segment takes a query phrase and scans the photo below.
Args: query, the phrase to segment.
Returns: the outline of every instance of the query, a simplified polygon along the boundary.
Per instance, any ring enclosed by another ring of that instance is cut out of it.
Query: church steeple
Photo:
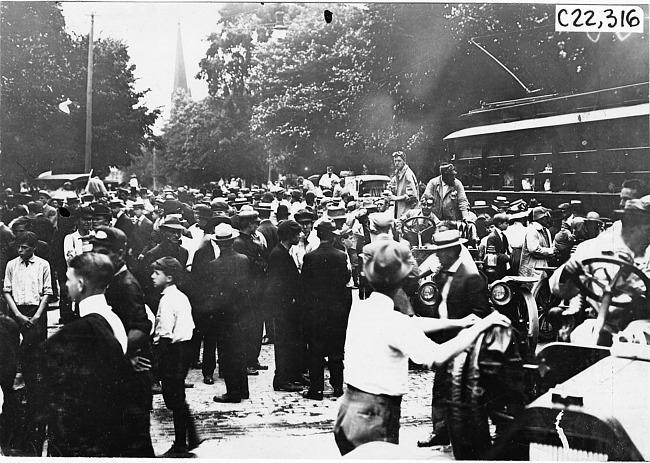
[[[183,51],[181,34],[180,21],[178,25],[177,39],[174,84],[172,95],[172,101],[176,95],[181,95],[186,94],[187,96],[191,96],[188,86],[187,81]]]

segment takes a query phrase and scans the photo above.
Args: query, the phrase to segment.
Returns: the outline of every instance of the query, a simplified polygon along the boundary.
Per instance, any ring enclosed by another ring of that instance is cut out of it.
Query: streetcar
[[[587,210],[595,210],[608,217],[618,208],[620,187],[624,180],[635,178],[650,183],[649,112],[648,81],[576,94],[535,96],[522,99],[488,103],[459,117],[468,126],[444,137],[450,159],[455,165],[470,201],[481,200],[492,201],[498,196],[505,196],[510,200],[523,197],[528,203],[533,198],[546,207],[553,208],[559,204],[574,199],[580,199]]]

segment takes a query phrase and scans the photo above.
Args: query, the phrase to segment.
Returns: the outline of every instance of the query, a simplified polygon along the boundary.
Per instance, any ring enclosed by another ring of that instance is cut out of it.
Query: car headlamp
[[[496,283],[491,289],[490,296],[493,302],[497,305],[506,305],[511,301],[512,297],[512,292],[508,285],[503,283]]]
[[[431,282],[424,283],[419,289],[418,294],[420,299],[425,305],[430,306],[434,305],[439,292],[438,288],[435,284]]]

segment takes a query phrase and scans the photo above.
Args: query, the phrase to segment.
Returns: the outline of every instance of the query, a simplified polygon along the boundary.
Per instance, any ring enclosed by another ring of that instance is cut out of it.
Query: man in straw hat
[[[334,429],[335,439],[342,456],[367,442],[380,441],[399,444],[400,411],[402,396],[406,393],[408,380],[408,359],[427,366],[443,365],[474,342],[481,332],[494,325],[508,326],[509,322],[504,316],[496,312],[482,320],[472,315],[460,320],[443,320],[419,317],[408,317],[394,310],[392,296],[401,286],[405,277],[410,273],[412,264],[408,257],[408,248],[398,242],[387,240],[374,242],[366,248],[370,257],[364,263],[366,276],[375,290],[367,300],[355,302],[350,314],[345,345],[347,388],[341,402]],[[443,344],[435,344],[424,333],[454,328],[460,329],[473,325]]]
[[[208,264],[206,286],[209,290],[209,299],[207,305],[207,312],[203,314],[205,321],[206,350],[210,350],[210,355],[204,354],[204,375],[210,374],[206,367],[214,371],[216,365],[214,357],[213,340],[217,344],[220,373],[226,384],[226,394],[212,398],[215,402],[226,403],[238,403],[249,398],[246,358],[247,351],[245,326],[247,315],[251,310],[246,293],[250,285],[251,273],[249,261],[246,256],[238,253],[233,249],[233,243],[241,234],[229,224],[224,222],[215,227],[213,240],[219,246],[219,256]]]
[[[641,198],[626,201],[623,209],[614,212],[621,215],[621,229],[610,228],[593,239],[585,241],[578,245],[575,251],[566,263],[558,268],[549,279],[551,290],[555,295],[565,299],[573,298],[579,293],[572,277],[583,275],[583,269],[581,262],[589,258],[615,255],[632,263],[650,277],[650,258],[647,249],[650,244],[650,195]],[[603,343],[611,345],[612,334],[622,330],[632,319],[647,318],[647,315],[628,310],[612,307],[607,322],[603,327]],[[601,330],[596,325],[596,320],[586,320],[571,335],[572,341],[595,344]],[[637,276],[631,275],[626,281],[626,286],[639,288]],[[606,264],[603,269],[613,276],[619,268],[614,265],[609,268]],[[640,284],[641,290],[646,291],[644,285]],[[599,289],[589,288],[598,294]],[[573,309],[572,300],[568,309]],[[593,300],[594,307],[599,305]]]
[[[440,291],[433,316],[442,319],[460,319],[472,315],[483,317],[490,313],[486,283],[472,260],[463,257],[463,245],[466,241],[457,230],[447,230],[434,234],[432,247],[438,258],[441,268],[434,278],[434,282]],[[433,429],[431,434],[426,438],[418,442],[418,446],[423,447],[438,445],[445,445],[449,443],[449,436],[447,431],[445,399],[450,380],[446,365],[437,367],[434,379],[432,398],[432,419]],[[449,340],[453,334],[446,332],[436,334],[434,340],[441,342]]]

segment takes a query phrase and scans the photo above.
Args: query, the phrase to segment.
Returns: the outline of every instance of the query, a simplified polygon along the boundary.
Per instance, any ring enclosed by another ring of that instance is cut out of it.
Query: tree
[[[70,129],[69,122],[58,109],[58,104],[65,100],[71,77],[69,62],[72,42],[64,30],[64,22],[58,5],[51,2],[3,2],[0,7],[2,38],[0,57],[2,64],[2,110],[1,115],[3,164],[0,168],[6,181],[12,180],[17,184],[19,178],[32,178],[42,171],[53,168],[52,152],[69,153],[74,151],[74,147],[65,132]]]
[[[65,31],[65,24],[59,5],[53,2],[4,2],[0,5],[2,37],[1,59],[2,63],[2,141],[3,164],[0,168],[6,180],[17,182],[19,178],[31,178],[46,170],[65,172],[82,172],[84,163],[85,127],[85,96],[88,41],[86,37],[70,37]],[[158,109],[151,111],[139,103],[145,92],[135,92],[134,87],[133,67],[130,63],[126,45],[106,38],[95,43],[95,63],[93,121],[93,166],[97,174],[107,173],[109,165],[123,167],[131,160],[130,155],[138,153],[159,113]],[[70,115],[63,114],[58,106],[68,98],[72,101]]]
[[[158,169],[168,181],[179,184],[198,185],[224,177],[237,176],[249,179],[263,179],[264,173],[259,161],[261,157],[261,146],[250,140],[247,125],[241,126],[237,120],[232,120],[225,116],[231,109],[226,101],[213,97],[208,97],[198,102],[185,101],[179,103],[171,115],[170,121],[165,125],[163,139],[164,151],[161,155]]]

